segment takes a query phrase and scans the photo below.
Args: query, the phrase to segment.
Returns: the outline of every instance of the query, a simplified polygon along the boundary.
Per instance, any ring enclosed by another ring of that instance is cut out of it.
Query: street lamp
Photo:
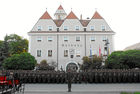
[[[110,44],[108,40],[109,39],[106,39],[105,44],[104,50],[108,53],[106,54],[108,57],[109,53],[109,44]]]

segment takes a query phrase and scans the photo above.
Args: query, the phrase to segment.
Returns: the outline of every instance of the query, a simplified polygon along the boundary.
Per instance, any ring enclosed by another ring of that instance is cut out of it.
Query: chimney
[[[82,13],[80,16],[80,20],[82,20]]]

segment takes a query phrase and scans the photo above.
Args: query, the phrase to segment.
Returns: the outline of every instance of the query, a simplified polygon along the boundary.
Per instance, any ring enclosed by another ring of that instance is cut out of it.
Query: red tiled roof
[[[92,19],[103,19],[97,11],[96,11],[93,16]]]
[[[48,12],[46,11],[41,17],[40,19],[52,19]]]
[[[57,27],[60,27],[64,21],[65,20],[54,20],[55,23]]]
[[[58,9],[59,10],[64,8],[60,5]]]
[[[71,11],[67,17],[65,18],[68,19],[78,19],[76,15]]]
[[[91,20],[80,20],[81,24],[85,27],[87,26],[90,21]]]

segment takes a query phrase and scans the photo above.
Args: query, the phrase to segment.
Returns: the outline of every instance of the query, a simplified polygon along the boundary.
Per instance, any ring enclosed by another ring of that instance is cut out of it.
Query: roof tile
[[[41,17],[40,19],[52,19],[48,12],[46,11]]]
[[[96,11],[93,16],[92,19],[103,19],[97,11]]]
[[[55,24],[59,27],[61,26],[64,21],[65,20],[54,20]]]
[[[58,10],[62,9],[64,8],[60,5],[58,8]]]
[[[65,18],[68,19],[78,19],[76,15],[71,11],[67,17]]]

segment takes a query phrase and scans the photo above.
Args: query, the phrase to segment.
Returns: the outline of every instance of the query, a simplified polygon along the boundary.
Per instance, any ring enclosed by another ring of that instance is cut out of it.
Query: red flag
[[[99,56],[101,56],[101,49],[99,45]]]

